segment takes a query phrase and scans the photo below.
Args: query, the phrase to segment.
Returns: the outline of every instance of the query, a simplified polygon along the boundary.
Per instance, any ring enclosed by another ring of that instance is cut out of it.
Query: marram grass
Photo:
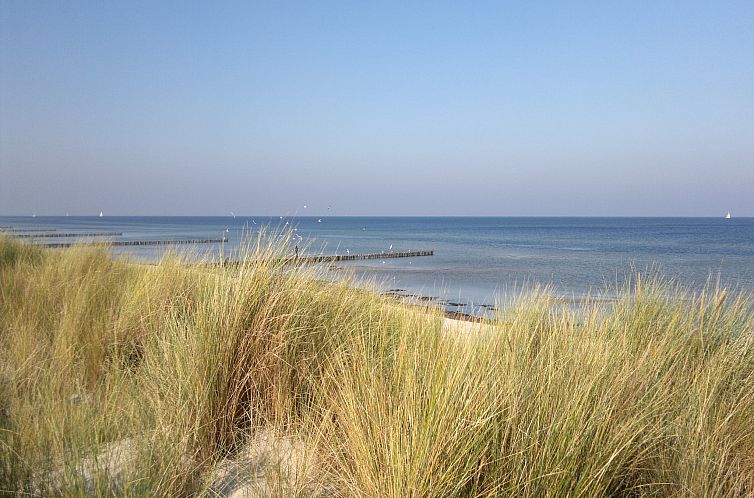
[[[286,238],[260,238],[249,243],[240,265],[189,265],[170,257],[155,265],[140,265],[112,259],[105,247],[49,251],[0,237],[0,493],[73,496],[222,496],[243,488],[251,495],[365,497],[579,496],[754,496],[754,319],[751,299],[715,288],[694,294],[654,281],[632,283],[617,304],[585,303],[578,309],[561,306],[546,292],[523,298],[489,326],[448,331],[437,313],[403,306],[343,283],[327,283],[318,277],[321,268],[292,268],[279,261],[287,249]]]

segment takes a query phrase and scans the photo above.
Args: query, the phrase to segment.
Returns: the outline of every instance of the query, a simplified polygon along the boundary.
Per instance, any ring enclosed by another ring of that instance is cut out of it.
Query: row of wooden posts
[[[170,245],[196,244],[217,243],[227,242],[226,238],[219,238],[215,239],[184,239],[162,240],[139,240],[117,241],[111,241],[106,244],[109,246],[147,246]],[[49,248],[64,248],[71,247],[75,245],[97,245],[90,243],[72,243],[58,243],[38,244],[41,246]]]
[[[425,251],[389,252],[352,254],[338,255],[314,255],[306,256],[296,255],[279,258],[276,260],[288,264],[307,264],[333,262],[340,262],[362,260],[389,259],[415,257],[434,256],[434,250],[427,250]],[[226,260],[221,264],[228,265],[236,265],[242,263],[238,261]]]
[[[15,238],[27,238],[31,239],[44,238],[64,238],[89,237],[123,236],[123,232],[102,232],[80,233],[63,233],[57,232],[55,233],[31,234],[24,233],[22,234],[12,234],[11,236]]]
[[[301,256],[295,256],[286,258],[295,261],[305,263],[336,262],[362,260],[385,259],[414,257],[433,256],[435,251],[430,250],[428,251],[387,252],[354,254],[338,255],[323,255]]]

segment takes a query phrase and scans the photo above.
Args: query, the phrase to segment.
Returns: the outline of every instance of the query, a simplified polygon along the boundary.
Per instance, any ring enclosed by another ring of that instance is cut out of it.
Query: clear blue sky
[[[339,215],[689,215],[693,216],[754,215],[754,1],[604,2],[252,2],[191,4],[187,2],[45,2],[0,0],[0,214],[213,214],[277,214],[324,213],[328,204]]]

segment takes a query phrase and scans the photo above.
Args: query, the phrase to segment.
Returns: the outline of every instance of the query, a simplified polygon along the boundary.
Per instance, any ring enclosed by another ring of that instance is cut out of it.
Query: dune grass
[[[45,250],[0,237],[0,493],[42,495],[213,496],[229,494],[234,486],[217,484],[233,469],[246,477],[248,489],[272,496],[462,497],[487,496],[743,496],[754,494],[754,322],[751,299],[715,288],[693,294],[657,281],[632,283],[617,304],[585,303],[578,309],[561,306],[546,291],[523,298],[490,326],[450,333],[438,313],[405,306],[344,283],[324,283],[315,268],[291,268],[277,259],[287,248],[286,239],[260,237],[249,244],[242,264],[229,266],[190,266],[168,257],[158,265],[139,265],[112,259],[105,247],[81,247],[60,251]]]

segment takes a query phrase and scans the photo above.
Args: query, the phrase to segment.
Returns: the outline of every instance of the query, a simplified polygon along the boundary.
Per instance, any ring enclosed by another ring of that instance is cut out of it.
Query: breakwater
[[[227,242],[227,238],[218,238],[214,239],[185,239],[163,240],[139,240],[117,241],[106,242],[106,246],[148,246],[171,245],[199,244],[216,243],[222,243]],[[96,243],[65,243],[50,243],[36,244],[39,246],[49,248],[65,248],[75,246],[99,245]]]
[[[433,256],[434,250],[427,251],[391,252],[351,254],[341,255],[324,255],[302,256],[292,256],[284,259],[292,262],[307,263],[338,262],[364,260],[386,259],[416,257]]]
[[[15,238],[28,238],[32,239],[43,238],[64,238],[89,237],[123,236],[123,232],[101,232],[79,233],[61,233],[57,232],[55,233],[29,234],[12,234],[11,236]]]
[[[309,264],[331,262],[339,262],[363,260],[387,259],[417,257],[434,256],[434,250],[429,250],[425,251],[413,251],[403,252],[346,254],[344,255],[294,255],[274,259],[277,261],[289,264]],[[242,263],[238,261],[227,260],[222,262],[223,265],[236,265]]]

